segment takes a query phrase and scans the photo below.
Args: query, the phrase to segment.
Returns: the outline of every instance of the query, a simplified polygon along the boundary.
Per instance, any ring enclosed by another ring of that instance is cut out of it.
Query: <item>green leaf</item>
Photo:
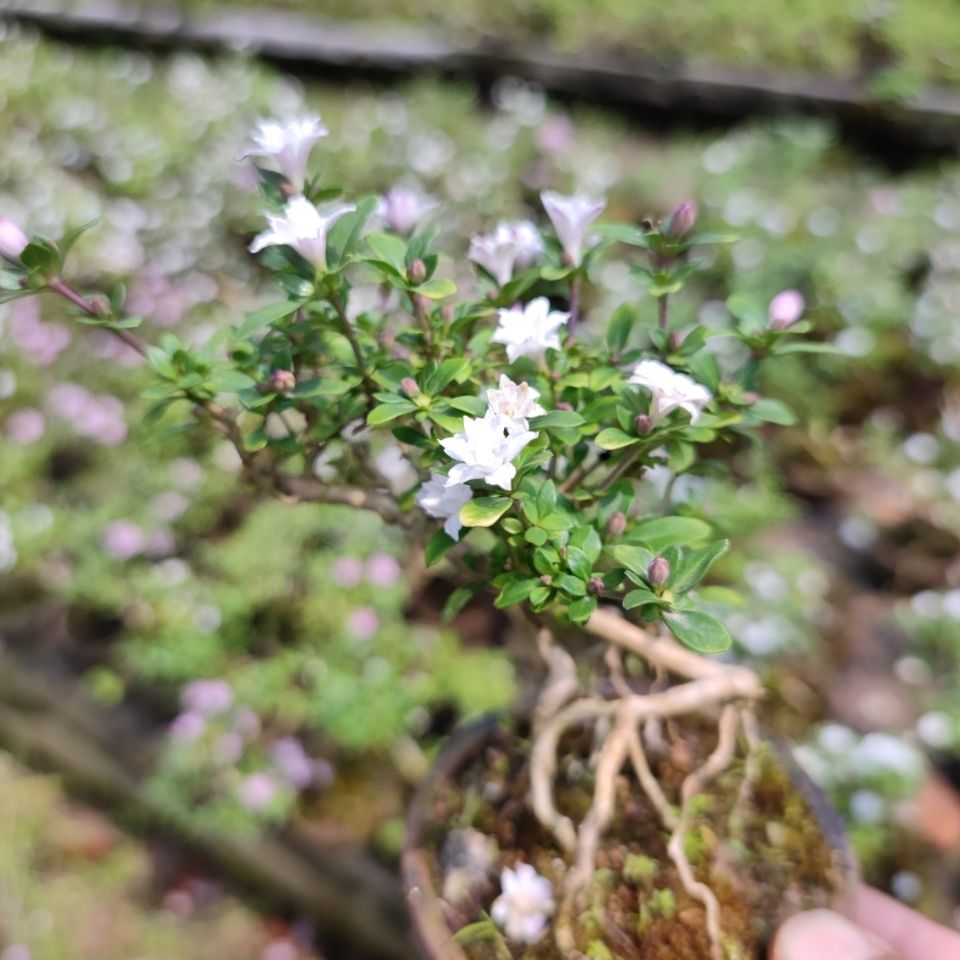
[[[457,289],[456,285],[452,280],[444,278],[435,278],[421,285],[416,288],[416,293],[431,299],[437,300],[452,296],[456,293]]]
[[[534,588],[541,585],[539,579],[534,578],[514,579],[501,590],[493,605],[499,609],[526,600]]]
[[[495,524],[511,506],[513,501],[508,497],[483,497],[474,499],[466,503],[461,509],[459,515],[462,525],[469,527],[489,527]]]
[[[543,546],[546,542],[548,538],[548,533],[543,528],[537,527],[532,527],[525,531],[524,537],[525,541],[536,546]]]
[[[592,576],[593,566],[590,560],[582,550],[571,545],[567,550],[567,565],[569,570],[575,575],[585,581],[589,580]]]
[[[570,539],[570,546],[579,548],[586,556],[591,564],[595,564],[601,555],[602,549],[602,543],[599,534],[592,526],[580,526],[572,533]]]
[[[363,228],[367,221],[379,204],[379,198],[375,196],[367,196],[357,202],[355,211],[339,218],[331,227],[327,237],[327,261],[332,270],[341,266],[358,244]]]
[[[217,393],[231,393],[246,389],[255,385],[255,381],[248,375],[236,370],[224,370],[211,377],[207,385],[210,389]]]
[[[647,588],[643,587],[639,587],[626,594],[623,600],[623,608],[626,610],[652,603],[657,603],[661,602],[659,597]]]
[[[595,441],[596,445],[602,449],[607,450],[617,450],[635,444],[639,442],[639,438],[626,434],[623,430],[611,427],[603,430],[596,436]]]
[[[432,534],[425,547],[425,560],[428,567],[436,563],[457,543],[454,539],[447,535],[443,529],[439,529]]]
[[[446,621],[453,620],[457,615],[473,598],[479,591],[482,585],[476,584],[458,588],[451,593],[444,605],[442,613],[442,618]]]
[[[586,595],[587,590],[585,582],[583,580],[569,574],[561,574],[553,579],[553,586],[574,597],[580,597]]]
[[[453,380],[461,380],[469,371],[472,360],[468,357],[455,357],[443,361],[434,372],[428,376],[422,386],[423,391],[430,395],[440,394]]]
[[[287,301],[283,302],[267,305],[245,315],[245,321],[236,328],[236,334],[239,338],[244,339],[263,326],[275,323],[293,314],[303,305],[302,301]]]
[[[639,541],[656,553],[660,552],[670,545],[695,543],[706,539],[712,530],[709,524],[696,518],[680,516],[669,516],[648,519],[640,522],[630,533],[629,538],[631,542]]]
[[[571,428],[580,426],[586,422],[582,416],[574,411],[552,410],[541,416],[529,419],[531,430],[538,430],[548,428]]]
[[[713,616],[699,611],[682,611],[662,614],[662,619],[673,634],[682,644],[698,652],[709,654],[723,652],[731,646],[732,639],[725,625]]]
[[[368,415],[367,420],[367,424],[372,427],[379,426],[398,418],[417,409],[416,405],[409,401],[401,403],[397,402],[380,404],[372,409]]]
[[[298,383],[292,392],[292,396],[297,398],[324,397],[334,397],[341,396],[352,389],[353,384],[347,381],[337,379],[315,378]]]
[[[700,582],[713,564],[729,548],[729,540],[718,540],[702,548],[689,550],[677,550],[677,557],[670,557],[671,571],[667,586],[674,593],[685,594]]]
[[[638,319],[635,309],[629,304],[622,304],[614,312],[609,323],[606,335],[606,343],[611,354],[618,355],[623,351],[629,339],[630,333]]]
[[[646,248],[650,247],[649,235],[640,228],[626,224],[599,224],[591,227],[591,232],[605,238],[635,246]]]
[[[774,349],[773,353],[777,356],[793,354],[812,353],[832,355],[841,355],[839,350],[833,344],[820,342],[802,341],[794,341],[780,344]]]
[[[375,232],[365,236],[365,241],[375,255],[376,259],[383,261],[390,266],[400,275],[404,275],[406,271],[406,262],[407,245],[405,241],[398,236],[383,232]]]
[[[568,608],[568,615],[571,621],[576,624],[581,625],[585,624],[597,608],[597,599],[592,596],[586,596],[572,602]]]
[[[618,544],[607,548],[607,553],[617,563],[641,577],[645,578],[650,564],[654,558],[654,553],[642,546],[631,544]]]
[[[761,398],[749,407],[750,414],[758,420],[786,426],[791,426],[797,422],[795,414],[781,401],[771,398]]]

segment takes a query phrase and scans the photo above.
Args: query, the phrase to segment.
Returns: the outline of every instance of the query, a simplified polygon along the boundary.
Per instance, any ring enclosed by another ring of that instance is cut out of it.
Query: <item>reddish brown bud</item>
[[[294,373],[288,370],[279,369],[273,372],[271,376],[271,386],[277,393],[286,394],[292,392],[296,385],[296,379]]]
[[[412,263],[408,269],[408,278],[411,283],[416,284],[420,284],[426,279],[427,271],[425,263],[421,259],[417,259]]]
[[[651,562],[648,568],[647,574],[649,582],[654,589],[659,589],[665,584],[669,577],[671,572],[669,562],[662,556],[657,556]]]
[[[569,412],[573,412],[573,406],[569,403],[564,401],[560,401],[555,404],[555,409]]]
[[[441,315],[445,323],[450,324],[455,317],[455,311],[453,305],[448,303],[441,308]]]
[[[101,294],[90,297],[90,303],[96,316],[103,318],[111,316],[112,312],[111,306],[109,300]]]
[[[682,347],[685,337],[680,333],[675,331],[669,335],[669,347],[671,351],[677,351]]]
[[[633,424],[635,432],[640,436],[645,436],[651,431],[653,423],[650,417],[645,414],[638,414],[634,419]]]
[[[627,519],[625,513],[618,511],[611,515],[606,524],[605,531],[608,537],[613,538],[619,537],[625,532],[627,525]]]
[[[601,594],[604,588],[603,582],[600,578],[594,577],[589,580],[587,585],[588,591],[591,595],[597,596]]]
[[[415,380],[411,377],[404,377],[401,381],[401,388],[408,397],[413,398],[419,395],[420,389]]]
[[[552,583],[552,576],[548,574],[544,574],[539,578],[542,585],[546,586],[550,586]]]

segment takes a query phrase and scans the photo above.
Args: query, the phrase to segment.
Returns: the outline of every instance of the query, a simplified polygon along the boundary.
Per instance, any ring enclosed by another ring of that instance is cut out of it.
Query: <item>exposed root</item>
[[[649,766],[640,733],[635,729],[631,729],[629,748],[632,766],[643,791],[656,809],[662,823],[667,828],[673,830],[677,824],[677,815],[667,799]]]
[[[731,835],[741,840],[746,819],[746,814],[752,802],[754,790],[760,776],[760,755],[761,741],[756,713],[752,704],[748,704],[740,711],[740,720],[747,749],[745,763],[744,776],[739,788],[737,797],[729,820]]]
[[[540,629],[537,640],[538,649],[548,668],[547,678],[538,698],[533,715],[533,726],[535,732],[541,728],[545,722],[557,713],[565,703],[582,690],[576,674],[576,665],[571,655],[554,642],[552,635],[547,629]]]
[[[728,768],[734,757],[738,724],[738,711],[732,704],[723,708],[719,723],[719,738],[717,746],[706,762],[684,780],[681,790],[681,805],[680,816],[668,843],[668,853],[677,868],[682,883],[687,893],[702,903],[706,912],[707,931],[711,946],[712,960],[724,960],[719,902],[712,889],[706,884],[697,880],[684,849],[686,836],[689,825],[691,800],[706,784]]]

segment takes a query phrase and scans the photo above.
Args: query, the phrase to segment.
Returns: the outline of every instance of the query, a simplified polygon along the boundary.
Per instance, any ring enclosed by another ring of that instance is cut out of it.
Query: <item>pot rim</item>
[[[456,776],[498,729],[513,729],[523,718],[514,714],[488,714],[456,730],[441,750],[427,776],[417,788],[406,817],[406,836],[401,861],[401,876],[405,906],[411,919],[416,944],[425,960],[468,960],[467,954],[453,939],[455,934],[447,924],[421,837],[428,818],[429,805],[439,784]],[[791,781],[807,803],[811,813],[833,854],[841,889],[850,889],[859,881],[859,868],[848,840],[842,818],[823,790],[798,763],[787,741],[782,737],[762,732],[763,738],[772,746]]]

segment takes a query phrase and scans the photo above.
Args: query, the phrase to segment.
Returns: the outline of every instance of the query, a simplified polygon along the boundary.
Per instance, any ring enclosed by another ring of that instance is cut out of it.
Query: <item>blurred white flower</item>
[[[538,437],[538,433],[526,430],[514,421],[489,413],[483,418],[464,417],[464,431],[449,438],[439,441],[448,455],[459,462],[450,471],[446,484],[451,486],[477,479],[509,491],[517,471],[512,462],[527,444]]]
[[[28,244],[29,239],[22,229],[12,221],[0,218],[0,256],[13,260],[19,260],[21,254]]]
[[[283,176],[299,190],[303,189],[310,153],[317,142],[328,135],[329,131],[317,116],[305,116],[284,121],[261,120],[253,131],[251,144],[246,155],[261,158],[271,162]]]
[[[492,338],[492,342],[505,344],[509,362],[514,362],[520,356],[542,357],[548,348],[560,349],[559,329],[569,321],[570,313],[551,311],[549,301],[544,297],[538,297],[521,309],[500,309],[499,314],[499,325]]]
[[[494,414],[513,421],[524,430],[528,429],[528,418],[542,416],[547,412],[537,401],[541,394],[526,382],[514,383],[508,376],[501,374],[498,389],[487,389],[487,397],[490,409]]]
[[[581,195],[565,196],[553,191],[545,190],[541,193],[542,203],[553,225],[560,243],[572,264],[576,267],[581,263],[584,247],[587,242],[586,233],[587,228],[606,207],[606,198]]]
[[[431,473],[430,480],[423,485],[416,499],[417,504],[431,517],[445,520],[444,531],[454,540],[458,539],[462,525],[459,519],[459,512],[462,506],[472,498],[472,490],[464,484],[447,485],[447,477],[437,473]]]
[[[539,939],[545,928],[548,918],[555,908],[551,882],[538,874],[531,864],[519,864],[515,871],[505,867],[501,874],[502,892],[491,907],[491,918],[504,929],[508,938],[517,942],[532,943]]]
[[[299,196],[287,202],[282,215],[267,214],[269,228],[255,237],[250,246],[250,251],[256,253],[270,245],[287,245],[320,270],[326,270],[326,251],[328,230],[338,219],[357,208],[352,204],[333,204],[320,209],[305,197]]]
[[[408,234],[413,230],[426,214],[435,209],[439,204],[437,200],[406,187],[397,185],[387,191],[380,200],[378,213],[386,222],[390,229],[399,234]]]
[[[709,390],[686,375],[677,372],[667,365],[655,360],[643,360],[634,369],[628,382],[644,387],[651,393],[650,418],[655,425],[675,409],[684,409],[690,416],[691,422],[695,422],[703,408],[713,398]]]
[[[500,222],[493,233],[475,236],[471,239],[468,257],[491,274],[500,286],[509,282],[515,271],[531,266],[544,250],[543,241],[538,229],[530,220],[511,222]]]

